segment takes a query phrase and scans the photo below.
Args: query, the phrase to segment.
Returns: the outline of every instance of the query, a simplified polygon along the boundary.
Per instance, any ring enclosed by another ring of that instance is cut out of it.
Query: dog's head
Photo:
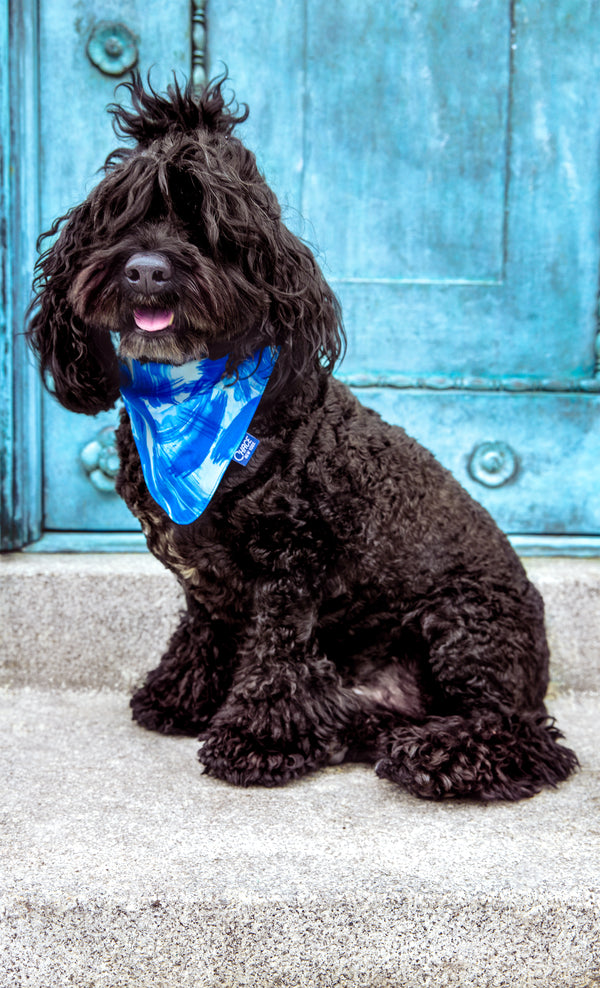
[[[84,202],[56,221],[46,235],[57,238],[38,260],[35,283],[36,295],[29,318],[28,337],[39,354],[43,373],[51,375],[57,399],[69,409],[92,414],[113,406],[119,394],[118,354],[139,360],[178,364],[210,355],[229,355],[228,370],[262,346],[280,347],[273,388],[320,367],[330,372],[344,345],[339,308],[309,249],[283,225],[277,199],[258,170],[254,156],[232,133],[236,125],[246,119],[247,111],[237,115],[222,95],[223,78],[210,85],[200,97],[174,83],[162,97],[136,75],[128,85],[133,109],[112,105],[116,133],[136,141],[135,146],[117,148],[107,160],[103,179]]]

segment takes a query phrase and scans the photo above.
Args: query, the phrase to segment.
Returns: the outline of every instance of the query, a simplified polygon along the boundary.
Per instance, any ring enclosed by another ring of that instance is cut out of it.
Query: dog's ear
[[[167,96],[162,96],[153,89],[149,80],[144,87],[140,73],[133,71],[131,81],[121,84],[129,93],[133,109],[129,110],[118,104],[111,104],[107,109],[113,116],[113,126],[117,134],[135,140],[142,148],[174,131],[185,133],[201,130],[229,136],[235,126],[246,119],[249,113],[247,106],[240,113],[233,97],[228,103],[221,90],[227,78],[226,74],[213,80],[198,96],[189,81],[181,88],[175,76],[173,84],[167,87]],[[120,156],[118,151],[109,157],[108,162]]]
[[[116,354],[108,332],[89,327],[74,313],[68,298],[68,293],[73,281],[75,264],[80,257],[84,241],[84,233],[89,223],[87,201],[55,222],[50,230],[39,239],[55,236],[63,223],[63,227],[57,240],[38,259],[34,284],[35,296],[29,310],[26,334],[29,342],[38,355],[45,384],[63,406],[72,411],[93,414],[112,408],[119,396],[119,370]]]
[[[330,373],[345,351],[346,339],[342,322],[341,308],[335,294],[325,280],[311,250],[281,223],[279,234],[282,246],[274,272],[274,281],[271,292],[272,299],[271,318],[282,348],[282,368],[287,359],[294,377],[301,377],[316,365]]]
[[[325,280],[312,252],[307,245],[280,222],[274,226],[270,242],[254,253],[254,263],[262,267],[259,276],[271,300],[268,325],[266,329],[270,344],[281,348],[273,383],[273,390],[277,389],[277,381],[284,387],[320,367],[330,374],[345,352],[346,342],[340,305],[334,293]]]

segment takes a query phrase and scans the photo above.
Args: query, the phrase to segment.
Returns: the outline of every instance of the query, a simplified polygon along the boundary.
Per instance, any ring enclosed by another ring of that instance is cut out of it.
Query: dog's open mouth
[[[174,311],[169,309],[164,310],[148,308],[137,308],[133,314],[136,327],[144,332],[151,333],[159,332],[168,328],[172,325],[174,318]]]

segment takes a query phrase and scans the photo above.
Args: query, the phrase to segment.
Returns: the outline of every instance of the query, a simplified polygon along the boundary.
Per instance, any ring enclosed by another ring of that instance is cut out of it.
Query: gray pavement
[[[159,655],[180,603],[172,578],[147,557],[8,557],[0,563],[0,594],[12,620],[0,652],[5,658],[0,704],[0,985],[4,988],[130,988],[431,988],[588,988],[600,986],[600,678],[597,629],[600,568],[597,561],[567,561],[560,580],[551,560],[532,560],[536,582],[544,587],[562,655],[549,707],[581,760],[581,771],[565,784],[522,803],[485,805],[464,801],[430,803],[409,797],[364,766],[332,767],[278,790],[239,789],[201,775],[194,739],[167,737],[144,731],[129,719],[127,688]]]

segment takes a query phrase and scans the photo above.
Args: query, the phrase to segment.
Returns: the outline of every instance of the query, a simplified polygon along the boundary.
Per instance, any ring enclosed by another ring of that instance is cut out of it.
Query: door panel
[[[359,389],[358,397],[389,421],[401,422],[406,430],[436,455],[470,493],[488,509],[505,531],[511,533],[582,534],[600,531],[600,501],[597,482],[600,459],[600,435],[597,398],[582,394],[575,402],[569,395],[500,393],[493,395],[471,392],[437,393],[422,391],[403,392],[390,388]]]
[[[517,3],[513,25],[509,0],[459,4],[449,21],[446,0],[369,5],[340,2],[307,4],[306,45],[295,45],[270,114],[264,111],[272,49],[262,31],[256,40],[239,4],[220,3],[211,20],[211,49],[215,59],[227,57],[237,92],[251,104],[248,138],[294,219],[296,209],[307,221],[295,225],[322,250],[325,271],[341,296],[351,342],[343,374],[408,374],[513,375],[564,380],[568,384],[594,373],[597,283],[600,260],[597,201],[600,157],[600,9],[595,1],[572,4]],[[303,134],[279,129],[289,84],[304,88]],[[279,3],[262,4],[265,23],[270,24],[281,14]]]
[[[115,145],[115,138],[106,106],[113,101],[115,86],[128,77],[126,72],[116,75],[108,75],[90,60],[86,50],[94,28],[103,22],[126,27],[134,38],[138,53],[137,66],[144,74],[152,67],[152,81],[156,89],[163,87],[172,79],[171,69],[190,75],[190,5],[188,0],[172,0],[167,4],[142,0],[81,0],[76,4],[63,0],[44,0],[41,4],[40,40],[41,79],[40,110],[43,181],[42,190],[42,221],[45,227],[59,214],[80,201],[96,184],[104,158]]]
[[[372,3],[292,3],[296,25],[304,8],[303,39],[290,48],[279,86],[268,85],[272,51],[268,32],[253,19],[241,33],[244,12],[240,3],[220,3],[211,20],[211,54],[227,60],[237,93],[252,106],[246,132],[298,231],[321,249],[323,269],[342,301],[349,346],[339,376],[355,387],[358,397],[429,445],[509,532],[600,533],[596,491],[600,477],[598,407],[600,387],[597,301],[600,248],[598,192],[600,184],[600,7],[595,0],[541,4],[532,0],[447,3],[443,0]],[[513,448],[518,470],[496,487],[473,479],[466,466],[473,451],[489,441]],[[302,134],[285,119],[290,85],[302,92]],[[283,16],[281,3],[262,3],[264,25]],[[268,113],[263,93],[274,95]]]
[[[303,214],[319,219],[319,242],[337,279],[408,281],[498,281],[502,276],[510,37],[510,21],[505,0],[487,0],[483,32],[481,10],[471,4],[459,4],[460,12],[446,2],[397,5],[336,2],[307,2],[307,126]]]

